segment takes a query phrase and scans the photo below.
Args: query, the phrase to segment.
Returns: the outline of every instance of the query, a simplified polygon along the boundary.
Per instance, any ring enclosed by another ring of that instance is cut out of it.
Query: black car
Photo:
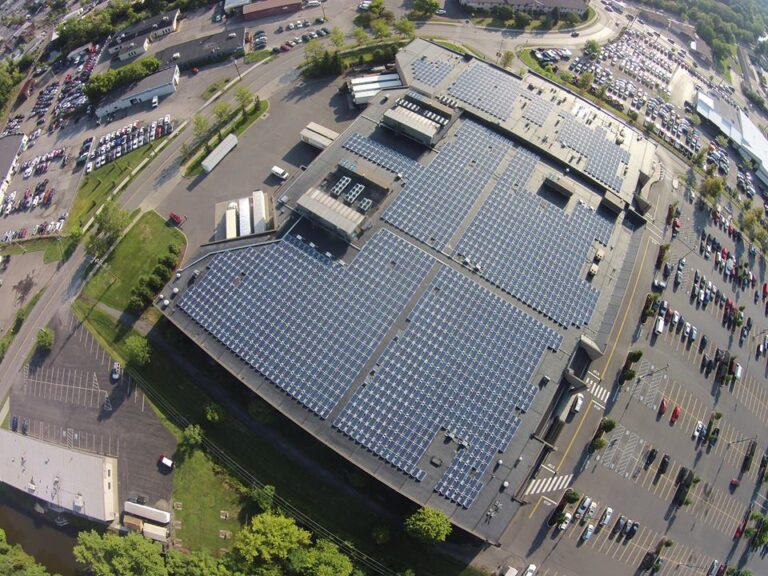
[[[638,522],[634,522],[629,529],[626,534],[626,539],[631,539],[636,535],[639,530],[640,526]]]
[[[664,474],[667,470],[669,466],[670,457],[666,454],[662,459],[658,470],[660,474]]]
[[[627,523],[627,518],[623,515],[621,515],[614,526],[612,530],[613,535],[614,534],[621,533],[624,529]]]
[[[15,416],[12,416],[11,426],[11,430],[14,432],[16,432],[18,428],[18,417],[14,415]]]
[[[646,467],[651,465],[655,460],[657,456],[658,452],[658,450],[654,448],[652,448],[649,452],[646,458]]]
[[[720,429],[718,428],[714,428],[711,433],[710,435],[709,446],[713,448],[716,444],[719,437]]]

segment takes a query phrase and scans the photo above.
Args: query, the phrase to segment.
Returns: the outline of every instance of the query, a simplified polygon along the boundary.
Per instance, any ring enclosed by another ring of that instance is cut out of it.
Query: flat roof
[[[154,54],[161,62],[170,63],[175,62],[180,65],[188,62],[206,59],[219,53],[231,54],[244,47],[244,26],[233,30],[227,30],[214,34],[193,39],[164,49]],[[177,52],[180,58],[172,58]]]
[[[0,481],[62,509],[103,522],[111,522],[120,514],[117,494],[117,460],[110,457],[68,449],[62,446],[45,442],[23,434],[3,429],[0,433]]]
[[[518,141],[524,142],[539,153],[565,164],[599,187],[611,190],[631,205],[640,174],[650,175],[656,144],[633,127],[573,92],[532,73],[520,78],[487,62],[456,53],[423,39],[415,39],[396,54],[397,67],[403,82],[416,92],[458,109],[469,111],[485,122],[495,125]]]
[[[253,0],[225,0],[224,6],[224,10],[227,11],[237,7],[244,6],[251,3]]]
[[[174,65],[158,71],[129,86],[120,88],[111,92],[98,104],[98,108],[102,108],[120,100],[133,97],[161,86],[171,83],[178,72],[178,66]]]
[[[297,202],[298,206],[312,213],[325,222],[342,231],[349,236],[353,236],[364,220],[364,216],[360,214],[352,208],[340,202],[316,188],[312,188],[303,195]]]
[[[439,124],[415,112],[399,106],[385,112],[384,117],[392,120],[430,138],[434,138],[440,128]]]
[[[8,173],[12,165],[15,160],[25,136],[21,134],[12,134],[0,138],[0,179],[4,178]]]
[[[277,232],[255,246],[244,241],[223,253],[219,247],[203,247],[195,267],[205,271],[165,311],[166,316],[222,366],[290,419],[347,459],[404,496],[448,513],[452,522],[475,535],[496,543],[527,498],[523,492],[542,445],[530,441],[550,415],[559,387],[540,383],[560,380],[571,350],[585,330],[600,347],[606,347],[626,286],[612,281],[609,270],[628,274],[638,253],[626,235],[643,234],[621,226],[622,216],[605,204],[624,206],[623,200],[581,175],[585,160],[563,158],[539,140],[548,134],[534,130],[529,140],[514,132],[519,126],[492,119],[478,107],[458,106],[445,89],[470,67],[472,60],[439,47],[430,60],[416,65],[423,85],[438,87],[430,93],[415,88],[419,84],[389,92],[390,99],[377,100],[280,192],[279,202],[289,209],[275,215]],[[545,127],[572,112],[581,124],[603,126],[619,156],[629,154],[626,188],[633,189],[656,146],[640,145],[608,116],[537,77],[523,79],[533,91],[554,103],[565,98],[563,108],[552,108],[525,97],[527,116],[542,120]],[[404,98],[414,109],[430,109],[429,102],[440,101],[450,119],[431,148],[384,127],[380,119]],[[360,234],[350,244],[293,213],[311,200],[312,208],[325,217],[342,207],[362,222]],[[589,281],[585,278],[595,249],[602,249],[606,265]],[[510,92],[485,89],[489,106],[508,103]],[[493,468],[498,459],[511,463],[522,456],[522,465]],[[473,350],[478,347],[495,358],[487,364]],[[342,197],[353,206],[325,205],[335,197]],[[257,315],[262,327],[241,321]],[[516,364],[516,374],[495,373]],[[357,184],[364,184],[364,193],[350,193]],[[487,399],[503,398],[503,409]],[[498,344],[507,339],[520,349]],[[546,183],[556,181],[567,194]]]

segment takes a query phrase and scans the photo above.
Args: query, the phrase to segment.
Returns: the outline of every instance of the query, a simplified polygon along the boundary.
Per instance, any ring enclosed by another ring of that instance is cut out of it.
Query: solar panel
[[[451,465],[437,483],[435,491],[468,509],[485,483],[480,479],[497,453],[506,449],[519,426],[519,412],[529,409],[537,388],[529,383],[547,348],[558,349],[562,339],[557,333],[463,275],[446,267],[441,268],[410,314],[408,329],[387,347],[378,364],[375,376],[357,390],[334,422],[335,427],[395,467],[419,481],[427,475],[417,464],[442,428],[456,440],[458,448]]]
[[[447,91],[449,95],[475,107],[503,121],[507,120],[511,114],[516,100],[523,92],[520,82],[515,78],[482,63],[476,62],[460,75]]]
[[[582,278],[582,272],[591,243],[596,240],[607,246],[614,227],[614,221],[579,202],[569,215],[556,206],[524,189],[538,160],[535,154],[519,149],[457,246],[456,254],[465,255],[472,263],[481,265],[480,275],[564,327],[572,325],[579,327],[588,325],[600,293]]]
[[[425,56],[413,61],[411,64],[412,73],[415,80],[430,87],[434,87],[441,83],[456,66],[456,61],[435,60],[431,60]]]
[[[523,117],[542,127],[554,108],[554,104],[551,102],[537,96],[525,95],[529,97],[529,100],[522,112]]]
[[[479,196],[501,161],[513,147],[512,142],[480,124],[468,120],[463,123],[456,132],[454,141],[446,144],[432,162],[404,184],[404,188],[383,215],[384,220],[414,237],[438,249],[442,249],[449,241]]]
[[[353,133],[346,141],[343,145],[343,147],[377,165],[396,174],[401,174],[404,176],[410,176],[419,172],[421,167],[417,162],[400,153],[395,151],[388,147],[358,133]]]
[[[390,232],[381,230],[366,244],[350,266],[342,266],[289,234],[278,243],[263,247],[241,249],[216,256],[203,276],[180,297],[178,307],[227,348],[289,395],[322,418],[326,418],[347,390],[434,263],[425,253]]]
[[[585,125],[568,115],[563,115],[563,123],[558,134],[558,141],[587,158],[585,172],[607,187],[619,193],[623,184],[623,180],[621,164],[628,164],[630,157],[629,153],[616,143],[609,140],[607,131],[602,127],[593,129]]]

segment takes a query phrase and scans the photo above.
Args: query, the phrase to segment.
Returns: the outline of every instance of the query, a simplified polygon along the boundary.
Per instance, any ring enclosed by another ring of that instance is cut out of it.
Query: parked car
[[[581,518],[588,509],[592,502],[591,497],[585,496],[582,500],[579,506],[574,514],[574,518],[578,519]]]
[[[605,511],[604,511],[599,523],[600,526],[603,526],[607,525],[610,521],[612,517],[613,513],[613,509],[610,507],[606,507]]]
[[[111,378],[113,381],[117,381],[120,379],[121,371],[121,366],[119,362],[115,361],[114,361],[112,365],[111,372]]]
[[[593,536],[594,532],[594,525],[592,524],[588,524],[584,531],[582,535],[582,540],[587,541]]]
[[[558,525],[558,529],[562,531],[566,529],[572,519],[572,514],[568,512],[564,513],[563,521]]]

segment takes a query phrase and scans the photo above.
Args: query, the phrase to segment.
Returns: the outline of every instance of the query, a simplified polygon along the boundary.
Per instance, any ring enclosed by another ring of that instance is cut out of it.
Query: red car
[[[679,417],[681,413],[681,409],[679,405],[674,408],[674,409],[671,415],[670,422],[672,425],[676,422]]]
[[[668,402],[669,402],[667,398],[663,398],[659,408],[659,414],[662,415],[665,413],[668,407]]]
[[[722,260],[724,261],[726,260],[728,255],[728,250],[727,252],[726,248],[722,248],[721,255]]]
[[[183,220],[181,216],[174,212],[169,213],[169,218],[176,226],[180,226]]]

